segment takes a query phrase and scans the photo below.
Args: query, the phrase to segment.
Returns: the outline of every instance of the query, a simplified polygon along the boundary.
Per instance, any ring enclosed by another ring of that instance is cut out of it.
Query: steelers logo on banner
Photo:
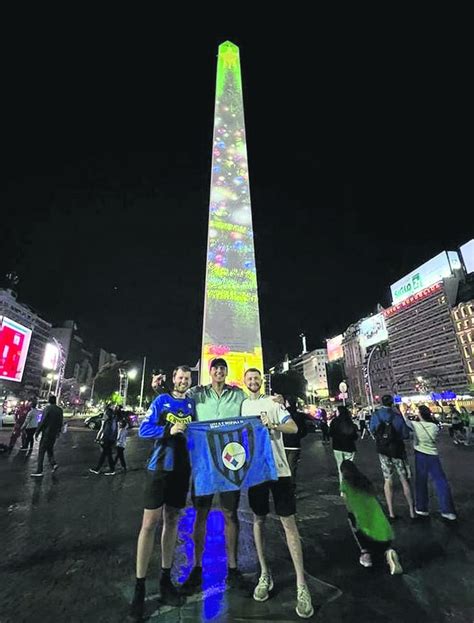
[[[236,442],[227,443],[222,452],[222,460],[225,467],[233,471],[236,471],[242,468],[246,461],[246,454],[245,449],[240,443]]]

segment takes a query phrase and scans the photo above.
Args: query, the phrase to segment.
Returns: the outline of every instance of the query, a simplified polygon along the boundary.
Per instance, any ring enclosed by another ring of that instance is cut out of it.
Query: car
[[[99,430],[101,427],[103,416],[103,414],[99,414],[99,415],[87,417],[84,421],[84,426],[90,429],[95,430]]]

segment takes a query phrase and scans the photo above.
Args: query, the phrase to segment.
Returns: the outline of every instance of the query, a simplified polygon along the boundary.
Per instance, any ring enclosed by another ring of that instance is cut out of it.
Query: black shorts
[[[220,498],[220,507],[225,510],[232,512],[237,512],[240,499],[240,490],[236,491],[222,492],[218,494]],[[200,496],[196,496],[194,492],[194,488],[193,486],[192,495],[192,500],[195,509],[211,509],[213,500],[215,494]]]
[[[253,487],[249,488],[248,493],[249,505],[256,516],[265,516],[270,512],[269,502],[270,493],[271,491],[276,514],[281,517],[287,517],[296,514],[296,504],[294,490],[290,477],[281,477],[276,481],[269,481]]]
[[[190,475],[190,471],[180,472],[154,472],[148,471],[147,476],[144,494],[144,508],[150,510],[161,508],[164,504],[179,509],[184,508],[186,504],[186,500],[189,489]]]

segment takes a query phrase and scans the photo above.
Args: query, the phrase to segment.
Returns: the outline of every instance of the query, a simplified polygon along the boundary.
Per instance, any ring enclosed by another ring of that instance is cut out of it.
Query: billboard
[[[455,252],[450,252],[450,258],[445,250],[439,254],[411,272],[407,275],[390,286],[392,297],[392,304],[394,305],[415,294],[431,286],[445,278],[452,276],[452,269],[456,267],[455,257]],[[451,263],[455,264],[453,268]]]
[[[474,272],[474,239],[471,239],[470,241],[460,247],[460,250],[466,271],[468,274]]]
[[[328,362],[336,361],[343,358],[343,349],[342,345],[343,335],[341,334],[333,338],[327,339],[327,346]]]
[[[21,382],[29,347],[32,331],[25,327],[4,316],[0,316],[0,379]]]
[[[59,350],[55,343],[48,343],[46,346],[42,365],[44,369],[56,371],[58,367],[59,359]]]
[[[363,348],[367,348],[378,343],[388,340],[388,335],[383,314],[380,313],[363,320],[360,324],[359,329],[359,336],[360,344]]]

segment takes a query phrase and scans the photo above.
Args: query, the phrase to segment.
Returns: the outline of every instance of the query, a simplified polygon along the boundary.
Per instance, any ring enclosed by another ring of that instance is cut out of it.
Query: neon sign
[[[401,310],[417,302],[426,298],[436,292],[441,290],[442,284],[438,283],[424,290],[407,298],[400,303],[389,308],[388,308],[382,312],[384,317],[387,318],[391,316]]]

